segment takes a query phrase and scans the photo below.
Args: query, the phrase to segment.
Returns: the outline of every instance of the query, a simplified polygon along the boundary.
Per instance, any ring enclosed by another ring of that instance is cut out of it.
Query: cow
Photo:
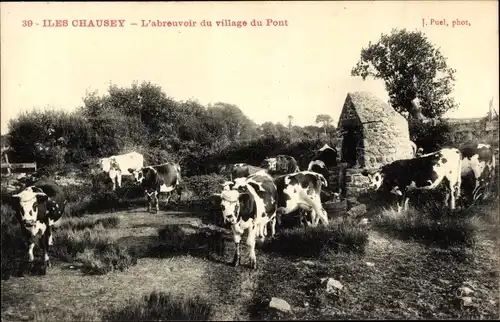
[[[273,174],[285,174],[299,172],[300,170],[297,163],[296,159],[294,157],[286,155],[279,155],[277,156],[264,159],[261,164],[261,168],[263,168]]]
[[[126,171],[129,169],[138,170],[144,166],[144,157],[139,153],[135,152],[131,152],[126,154],[111,156],[106,158],[102,158],[99,160],[102,171],[108,175],[111,180],[113,185],[111,190],[115,191],[117,185],[121,188],[122,178],[123,175],[131,175]]]
[[[478,198],[480,191],[487,192],[491,184],[495,177],[495,156],[490,144],[472,144],[461,147],[460,150],[462,154],[462,164],[461,173],[463,185],[462,186],[466,195],[468,200],[472,201]],[[473,185],[466,184],[468,176],[473,176]],[[483,198],[486,198],[486,194],[483,194]]]
[[[392,193],[398,196],[402,200],[398,205],[398,212],[408,207],[408,200],[406,197],[406,192],[414,190],[429,190],[436,189],[445,180],[447,191],[445,203],[449,203],[449,209],[454,210],[456,206],[456,201],[460,195],[461,175],[461,154],[459,150],[455,148],[445,148],[443,149],[414,158],[397,160],[383,166],[379,169],[373,170],[364,170],[362,174],[369,177],[369,181],[370,189],[380,191],[384,193]]]
[[[255,251],[255,245],[257,236],[262,243],[265,239],[268,223],[271,223],[272,233],[274,237],[275,230],[277,203],[277,190],[272,178],[266,172],[259,172],[246,177],[237,178],[230,182],[226,182],[225,189],[219,194],[215,194],[221,197],[221,208],[224,221],[230,223],[233,234],[233,239],[235,243],[235,251],[232,263],[233,267],[239,265],[241,260],[240,247],[241,236],[248,229],[248,234],[246,243],[249,247],[250,259],[250,266],[253,270],[257,268],[257,263]]]
[[[159,210],[159,200],[158,196],[161,192],[167,194],[167,204],[171,196],[171,193],[178,188],[181,181],[181,169],[179,164],[172,162],[169,162],[158,165],[154,165],[143,167],[137,170],[133,170],[132,168],[128,169],[129,173],[133,174],[135,182],[140,184],[140,186],[144,189],[148,202],[148,212],[150,212],[152,201],[154,201],[157,214]]]
[[[250,175],[266,169],[262,169],[264,168],[254,166],[244,163],[237,163],[232,165],[230,172],[230,179],[231,181],[238,178],[248,177]]]
[[[326,178],[329,176],[329,170],[337,166],[337,152],[336,148],[332,148],[326,143],[316,154],[313,159],[309,163],[307,169],[309,171],[313,171],[322,175]]]
[[[280,222],[280,217],[296,210],[304,210],[310,213],[311,221],[303,220],[306,226],[316,227],[320,220],[325,226],[328,225],[328,216],[321,204],[321,186],[328,186],[327,182],[324,176],[318,173],[311,171],[301,171],[296,173],[283,175],[276,177],[274,181],[278,191],[278,222]]]
[[[28,262],[31,267],[35,258],[33,252],[35,244],[35,238],[39,233],[41,236],[41,246],[43,250],[45,267],[50,267],[50,262],[48,252],[53,243],[52,229],[55,223],[59,221],[63,215],[66,203],[66,198],[62,188],[53,181],[49,179],[41,179],[18,193],[12,196],[12,206],[15,212],[15,217],[22,227],[22,231],[28,245]]]

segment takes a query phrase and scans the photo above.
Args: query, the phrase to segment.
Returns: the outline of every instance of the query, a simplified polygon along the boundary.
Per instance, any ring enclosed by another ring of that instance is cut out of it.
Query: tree
[[[323,125],[324,133],[326,137],[327,134],[327,128],[333,121],[332,117],[330,115],[324,114],[320,114],[316,116],[316,118],[315,122],[318,123],[322,123]]]
[[[290,140],[292,140],[292,129],[293,123],[292,125],[293,117],[292,115],[288,115],[289,122],[288,125],[289,130]]]
[[[369,76],[383,80],[390,99],[390,104],[400,113],[406,117],[412,116],[417,119],[424,117],[433,118],[442,116],[446,112],[459,106],[450,95],[453,90],[456,70],[448,67],[445,57],[441,54],[440,49],[435,47],[422,32],[393,29],[390,35],[383,34],[378,42],[374,44],[370,42],[367,47],[361,50],[360,60],[351,71],[351,76],[360,76],[364,80]]]

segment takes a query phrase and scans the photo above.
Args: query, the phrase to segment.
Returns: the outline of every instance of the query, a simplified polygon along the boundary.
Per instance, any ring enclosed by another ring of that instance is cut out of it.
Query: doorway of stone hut
[[[350,167],[355,167],[357,163],[358,155],[358,148],[363,148],[359,146],[360,140],[360,135],[359,130],[352,126],[344,127],[344,134],[342,144],[342,162],[348,163]]]

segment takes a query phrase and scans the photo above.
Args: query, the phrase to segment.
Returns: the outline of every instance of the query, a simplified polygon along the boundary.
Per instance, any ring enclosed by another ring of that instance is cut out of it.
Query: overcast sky
[[[225,102],[235,104],[257,123],[268,121],[287,123],[287,115],[293,115],[297,125],[314,124],[315,115],[322,113],[330,114],[337,121],[347,93],[353,91],[371,91],[386,102],[387,95],[382,82],[373,80],[364,81],[350,76],[351,69],[359,59],[360,50],[371,41],[376,43],[382,33],[389,33],[393,27],[425,31],[430,41],[440,47],[450,66],[458,70],[454,97],[462,106],[447,117],[479,117],[486,114],[490,99],[498,94],[498,1],[453,1],[321,2],[157,3],[1,3],[1,133],[6,133],[8,120],[16,116],[18,111],[49,107],[70,110],[81,105],[86,90],[97,90],[104,95],[110,83],[128,87],[135,81],[150,81],[161,86],[167,94],[177,100],[197,99],[202,104]],[[195,21],[228,19],[249,21],[264,20],[287,20],[288,27],[212,27],[150,28],[140,27],[141,20],[191,20]],[[76,28],[71,26],[72,19],[126,19],[125,28]],[[41,28],[43,19],[67,19],[69,27]],[[446,19],[450,26],[422,26],[422,18]],[[451,28],[452,20],[469,20],[471,26]],[[40,26],[22,27],[22,20],[31,20]],[[140,26],[130,26],[134,21]]]

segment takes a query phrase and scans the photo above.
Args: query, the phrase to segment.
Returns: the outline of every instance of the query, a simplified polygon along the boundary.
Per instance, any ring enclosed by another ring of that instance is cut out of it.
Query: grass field
[[[225,320],[274,319],[451,319],[499,319],[499,282],[498,205],[497,201],[477,207],[465,217],[435,219],[413,212],[398,216],[389,209],[384,211],[366,227],[360,229],[352,221],[339,219],[331,227],[332,234],[319,229],[306,235],[300,230],[284,230],[276,239],[257,246],[258,270],[250,271],[246,246],[242,246],[242,265],[236,268],[230,267],[234,246],[230,239],[219,236],[224,243],[220,253],[210,251],[210,247],[194,252],[182,247],[167,250],[162,243],[161,231],[168,231],[171,237],[174,230],[166,230],[164,225],[198,228],[208,219],[197,213],[165,211],[155,214],[146,213],[144,207],[67,219],[60,224],[55,233],[54,260],[46,275],[15,277],[2,281],[2,321],[73,321],[182,319]],[[289,313],[268,309],[268,302],[274,296],[289,302],[292,309]],[[322,282],[323,278],[334,278],[342,284],[342,289],[330,293]],[[469,304],[457,298],[457,291],[464,286],[472,290]],[[196,244],[202,245],[204,240],[202,234],[196,234]],[[337,245],[356,245],[360,247],[341,247]],[[2,252],[6,244],[2,235]],[[207,244],[213,240],[206,236]]]

